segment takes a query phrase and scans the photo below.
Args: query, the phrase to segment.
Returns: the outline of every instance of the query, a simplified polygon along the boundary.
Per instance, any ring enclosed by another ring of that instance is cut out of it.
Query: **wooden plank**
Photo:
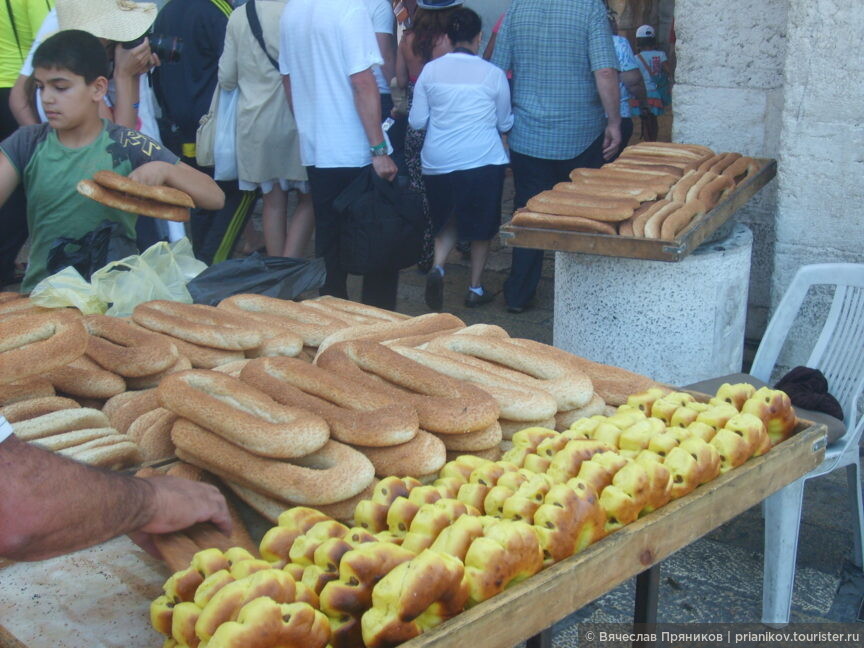
[[[575,556],[556,564],[409,642],[402,644],[402,648],[448,648],[459,645],[474,648],[509,648],[541,631],[733,518],[819,465],[824,457],[825,427],[820,425],[806,428],[765,455],[754,459],[615,533]]]
[[[501,227],[500,235],[503,245],[511,247],[520,247],[650,260],[679,261],[688,255],[731,217],[763,187],[775,177],[778,163],[772,159],[763,158],[757,159],[761,168],[737,187],[712,210],[689,225],[674,242],[623,236],[515,226],[509,223]]]
[[[0,624],[0,648],[27,648],[24,644],[17,639],[4,627]]]

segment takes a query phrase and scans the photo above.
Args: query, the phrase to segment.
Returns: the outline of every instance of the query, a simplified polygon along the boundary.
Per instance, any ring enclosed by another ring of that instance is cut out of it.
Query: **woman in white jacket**
[[[421,159],[435,238],[434,265],[427,275],[425,298],[430,310],[440,310],[443,306],[444,263],[458,240],[471,241],[471,275],[464,305],[471,307],[490,302],[494,296],[483,288],[481,280],[491,240],[496,234],[500,225],[504,170],[509,160],[500,136],[513,125],[509,87],[504,71],[477,56],[482,34],[480,18],[473,10],[463,8],[455,11],[448,20],[447,35],[453,47],[453,51],[426,64],[416,82],[409,120],[412,129],[427,129]]]
[[[264,48],[260,45],[252,30],[246,5],[237,8],[229,18],[223,52],[219,62],[219,85],[227,91],[239,87],[236,128],[236,141],[239,189],[250,192],[260,187],[263,195],[263,225],[266,251],[269,256],[299,257],[309,241],[314,225],[314,215],[306,172],[300,160],[298,132],[294,118],[287,101],[277,64],[280,38],[279,23],[286,0],[250,0],[257,14],[262,30]],[[287,227],[287,200],[290,190],[298,190],[299,198],[290,226]]]

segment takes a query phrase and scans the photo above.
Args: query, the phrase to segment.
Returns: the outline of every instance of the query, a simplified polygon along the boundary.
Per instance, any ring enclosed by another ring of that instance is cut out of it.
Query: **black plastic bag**
[[[407,187],[381,179],[370,166],[353,181],[334,201],[334,206],[342,215],[339,242],[340,264],[345,271],[352,274],[365,274],[390,270],[400,270],[418,263],[422,249],[425,224],[421,195]]]
[[[215,306],[223,299],[236,294],[253,293],[283,299],[293,299],[308,290],[316,289],[323,285],[326,274],[323,259],[308,260],[285,257],[269,257],[257,252],[244,258],[227,260],[210,266],[186,285],[195,303]]]
[[[88,281],[92,274],[109,263],[139,253],[135,240],[126,235],[126,229],[121,223],[105,219],[95,228],[80,238],[61,237],[56,239],[49,248],[47,264],[48,273],[53,274],[71,265]]]

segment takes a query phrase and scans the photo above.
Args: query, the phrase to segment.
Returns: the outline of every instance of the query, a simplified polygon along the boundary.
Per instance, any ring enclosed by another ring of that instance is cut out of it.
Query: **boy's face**
[[[75,128],[98,116],[98,109],[107,89],[107,80],[103,77],[99,77],[90,84],[85,83],[85,78],[66,69],[50,68],[35,68],[34,79],[39,92],[48,122],[54,129],[65,130]]]

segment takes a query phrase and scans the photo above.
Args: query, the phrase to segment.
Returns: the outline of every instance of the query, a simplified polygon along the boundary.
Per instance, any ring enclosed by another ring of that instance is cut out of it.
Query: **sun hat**
[[[642,25],[637,29],[636,34],[636,38],[651,38],[655,37],[655,31],[653,27],[649,25]]]
[[[133,2],[129,0],[56,0],[56,7],[59,26],[61,30],[76,29],[86,31],[97,37],[120,42],[132,41],[146,33],[156,18],[157,12],[157,4],[150,2]]]
[[[438,10],[445,9],[461,5],[463,4],[463,0],[417,0],[417,7],[427,10]]]

